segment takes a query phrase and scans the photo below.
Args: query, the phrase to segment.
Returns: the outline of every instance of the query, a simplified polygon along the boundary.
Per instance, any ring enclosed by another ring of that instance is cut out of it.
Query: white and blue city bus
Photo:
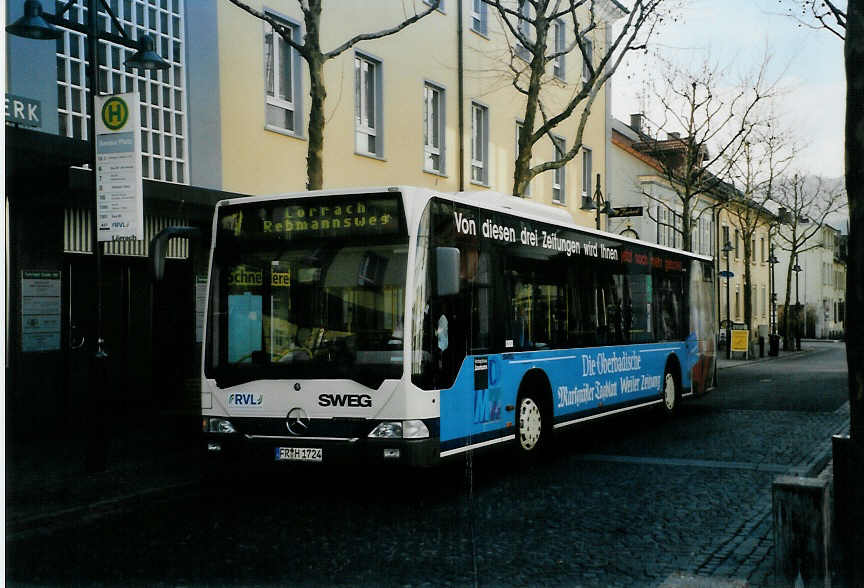
[[[525,454],[542,449],[556,430],[610,415],[655,406],[672,414],[683,396],[704,394],[714,382],[716,353],[712,259],[575,225],[566,211],[491,192],[446,194],[422,188],[388,187],[232,199],[218,203],[214,217],[202,386],[203,430],[209,454],[279,462],[389,462],[423,466],[485,446],[509,443]]]

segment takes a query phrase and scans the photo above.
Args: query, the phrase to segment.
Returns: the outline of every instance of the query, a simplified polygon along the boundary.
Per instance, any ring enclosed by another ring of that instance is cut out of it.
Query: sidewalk
[[[173,418],[161,418],[155,432],[133,431],[113,435],[109,441],[106,470],[95,473],[86,472],[87,441],[83,439],[29,440],[7,440],[5,450],[6,479],[5,490],[6,540],[66,521],[73,521],[122,508],[130,502],[149,496],[165,494],[199,482],[198,447],[193,430],[181,431]],[[183,428],[191,426],[185,418]]]
[[[820,345],[833,344],[842,344],[843,341],[811,339],[801,339],[801,351],[785,351],[781,348],[777,356],[770,356],[766,347],[764,357],[758,357],[758,350],[756,356],[745,359],[743,353],[733,353],[731,359],[726,359],[726,354],[725,349],[718,350],[718,369],[723,369],[746,365],[750,365],[754,363],[793,357],[816,350]]]

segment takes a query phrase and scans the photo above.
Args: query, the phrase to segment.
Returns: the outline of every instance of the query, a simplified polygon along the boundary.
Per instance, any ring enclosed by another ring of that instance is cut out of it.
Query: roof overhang
[[[11,177],[29,176],[38,177],[48,170],[59,170],[87,163],[90,158],[89,146],[86,141],[64,137],[54,134],[39,132],[7,124],[5,135],[6,180]]]

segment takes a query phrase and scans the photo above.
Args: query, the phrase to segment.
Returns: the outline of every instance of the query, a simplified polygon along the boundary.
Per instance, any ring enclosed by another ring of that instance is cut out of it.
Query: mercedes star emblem
[[[293,408],[288,413],[286,421],[286,427],[291,434],[298,436],[306,433],[310,424],[310,419],[305,411],[301,408]]]

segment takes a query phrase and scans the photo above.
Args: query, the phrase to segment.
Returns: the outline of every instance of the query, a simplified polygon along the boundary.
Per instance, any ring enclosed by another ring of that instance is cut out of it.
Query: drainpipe
[[[464,162],[465,158],[464,145],[464,68],[463,41],[463,4],[462,0],[457,0],[457,8],[456,12],[457,22],[457,45],[458,79],[457,83],[458,105],[458,191],[464,191]]]

